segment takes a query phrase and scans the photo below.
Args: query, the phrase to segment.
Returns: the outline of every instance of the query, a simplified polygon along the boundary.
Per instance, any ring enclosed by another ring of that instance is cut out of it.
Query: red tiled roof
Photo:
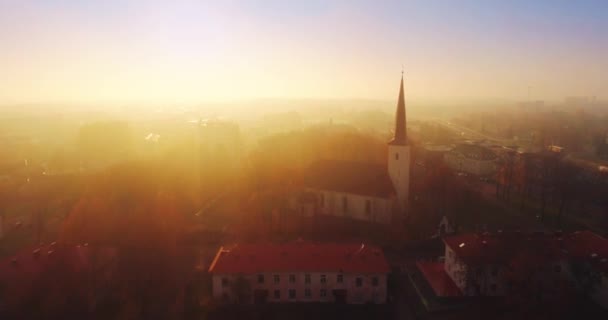
[[[462,296],[462,292],[448,275],[445,270],[444,262],[431,262],[417,261],[416,265],[432,288],[436,296],[441,297],[453,297]]]
[[[563,256],[560,240],[562,237],[549,234],[534,233],[530,234],[515,232],[506,232],[497,234],[465,234],[448,237],[444,239],[445,244],[451,248],[457,256],[467,263],[474,264],[503,264],[508,263],[516,256],[522,254],[523,251],[531,251],[539,258],[556,260]]]
[[[370,163],[349,161],[327,160],[314,162],[305,172],[304,182],[306,186],[319,189],[371,196],[384,197],[388,197],[395,194],[394,188],[385,165],[381,165]]]
[[[505,264],[511,262],[514,258],[528,253],[528,256],[533,256],[539,261],[554,261],[562,259],[585,259],[602,269],[608,271],[608,240],[590,231],[583,231],[564,235],[558,234],[536,233],[506,232],[495,234],[465,234],[452,236],[444,238],[444,243],[452,249],[458,257],[467,263],[474,264]]]
[[[332,272],[357,273],[386,273],[390,270],[389,266],[381,249],[377,247],[363,244],[325,244],[292,243],[288,244],[254,244],[238,245],[231,247],[221,247],[209,269],[210,273],[229,274],[239,273],[248,274],[263,272]]]
[[[600,270],[608,273],[608,239],[602,237],[590,231],[580,231],[572,234],[567,237],[565,248],[568,253],[572,258],[587,261]]]

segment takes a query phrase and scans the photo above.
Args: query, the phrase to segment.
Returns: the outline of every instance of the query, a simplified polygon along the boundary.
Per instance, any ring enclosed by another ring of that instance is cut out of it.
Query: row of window
[[[257,283],[261,284],[265,283],[265,275],[259,274],[257,277]],[[355,280],[355,285],[360,288],[363,284],[363,278],[357,277]],[[344,283],[344,278],[342,274],[338,274],[336,277],[336,283]],[[296,275],[292,274],[288,276],[289,283],[296,283]],[[280,275],[273,275],[273,281],[275,284],[279,284],[281,280]],[[311,280],[312,278],[310,274],[305,274],[305,284],[311,284]],[[222,278],[222,286],[225,287],[229,286],[229,278]],[[378,277],[372,277],[372,286],[378,286],[379,282]],[[327,283],[327,276],[323,274],[320,277],[320,283],[323,284]]]
[[[288,295],[289,299],[296,299],[296,289],[289,289],[288,291]],[[304,291],[304,297],[307,298],[311,298],[312,294],[312,293],[311,289],[307,288]],[[279,290],[274,290],[273,295],[274,299],[281,299],[281,291]],[[321,289],[320,292],[320,297],[323,298],[327,297],[327,290],[325,289]]]
[[[259,274],[257,277],[257,282],[261,284],[265,283],[265,275]],[[312,278],[310,274],[305,274],[304,277],[305,284],[309,284],[312,282]],[[344,283],[344,278],[342,274],[338,274],[336,277],[336,283]],[[280,275],[276,274],[273,277],[273,281],[275,284],[279,284],[281,280]],[[296,283],[296,275],[292,274],[288,276],[289,283]],[[323,284],[327,283],[327,276],[323,274],[320,277],[320,283]],[[379,282],[378,277],[372,277],[372,285],[377,287]],[[362,286],[363,280],[361,277],[356,277],[356,286]]]
[[[348,197],[343,195],[342,200],[342,211],[345,213],[349,212],[348,211]],[[372,204],[371,200],[367,199],[369,200],[365,200],[365,213],[369,215],[371,214],[372,210]],[[324,194],[320,194],[320,206],[323,207],[325,206],[325,198]]]

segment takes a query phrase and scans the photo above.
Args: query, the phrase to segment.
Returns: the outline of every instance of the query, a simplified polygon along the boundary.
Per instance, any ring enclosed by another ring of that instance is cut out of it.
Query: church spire
[[[396,114],[396,118],[394,136],[390,144],[395,145],[407,145],[406,119],[405,104],[404,94],[403,75],[403,69],[402,74]]]

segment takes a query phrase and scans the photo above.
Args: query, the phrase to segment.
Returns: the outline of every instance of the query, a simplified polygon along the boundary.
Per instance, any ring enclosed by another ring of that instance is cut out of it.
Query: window
[[[325,298],[327,295],[327,290],[325,289],[321,289],[320,292],[320,297]]]
[[[379,281],[378,277],[373,277],[372,280],[372,286],[376,287],[377,285],[378,287]]]
[[[371,213],[372,208],[371,204],[371,200],[366,200],[365,205],[365,211],[367,215],[370,215]]]
[[[274,299],[280,299],[280,290],[274,290]]]
[[[346,196],[344,196],[342,200],[342,202],[343,212],[347,212],[348,210],[348,200]]]
[[[311,296],[311,290],[308,288],[306,288],[305,291],[305,296],[306,298],[310,298]]]
[[[324,284],[327,282],[326,275],[321,275],[320,277],[320,281],[323,285]]]
[[[296,290],[294,289],[289,289],[289,299],[295,299],[296,297]]]
[[[280,282],[280,276],[278,275],[274,275],[273,279],[275,284],[281,283]]]
[[[264,283],[264,276],[263,274],[259,274],[257,278],[258,283]]]
[[[395,160],[399,160],[399,153],[395,153]]]
[[[229,279],[227,278],[222,278],[222,287],[228,287],[229,285]]]
[[[490,288],[492,292],[495,292],[497,287],[496,284],[492,284]]]
[[[306,284],[310,284],[311,282],[311,275],[309,274],[305,274],[305,282]]]
[[[342,274],[338,274],[337,277],[337,283],[343,283],[343,276]]]
[[[362,285],[362,278],[358,277],[356,279],[356,287],[361,287]]]
[[[291,283],[295,283],[296,281],[296,276],[292,274],[290,275],[289,276],[289,282]]]

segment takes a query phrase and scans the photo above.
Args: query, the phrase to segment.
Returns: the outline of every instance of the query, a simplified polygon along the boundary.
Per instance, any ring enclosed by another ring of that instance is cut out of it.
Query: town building
[[[242,167],[243,149],[243,144],[242,137],[239,126],[235,123],[219,119],[205,119],[198,122],[198,131],[199,163],[197,167],[198,171],[199,185],[202,193],[223,191],[236,179]]]
[[[409,198],[410,176],[410,146],[407,139],[407,129],[403,79],[402,75],[400,86],[396,114],[394,137],[388,144],[388,160],[386,165],[348,161],[326,160],[313,163],[304,174],[304,192],[314,195],[316,201],[312,204],[309,197],[298,203],[300,212],[310,212],[312,206],[315,214],[323,214],[346,217],[359,220],[388,224],[392,223],[406,212]]]
[[[564,294],[564,288],[571,288],[572,292],[583,291],[601,306],[608,308],[608,240],[589,231],[583,231],[570,234],[535,232],[537,233],[505,232],[477,234],[461,234],[444,238],[445,254],[442,262],[420,262],[416,265],[438,296],[498,296],[521,295],[523,289],[540,299],[551,299]]]
[[[213,298],[227,302],[251,303],[328,302],[354,304],[370,303],[381,304],[387,302],[387,275],[390,269],[381,249],[367,244],[317,244],[298,242],[286,244],[249,244],[220,247],[209,269],[212,276]]]
[[[458,144],[448,152],[445,153],[444,158],[445,163],[453,170],[479,176],[489,176],[494,175],[497,169],[496,162],[498,158],[496,154],[493,151],[486,147],[478,144],[468,143],[461,143]]]

